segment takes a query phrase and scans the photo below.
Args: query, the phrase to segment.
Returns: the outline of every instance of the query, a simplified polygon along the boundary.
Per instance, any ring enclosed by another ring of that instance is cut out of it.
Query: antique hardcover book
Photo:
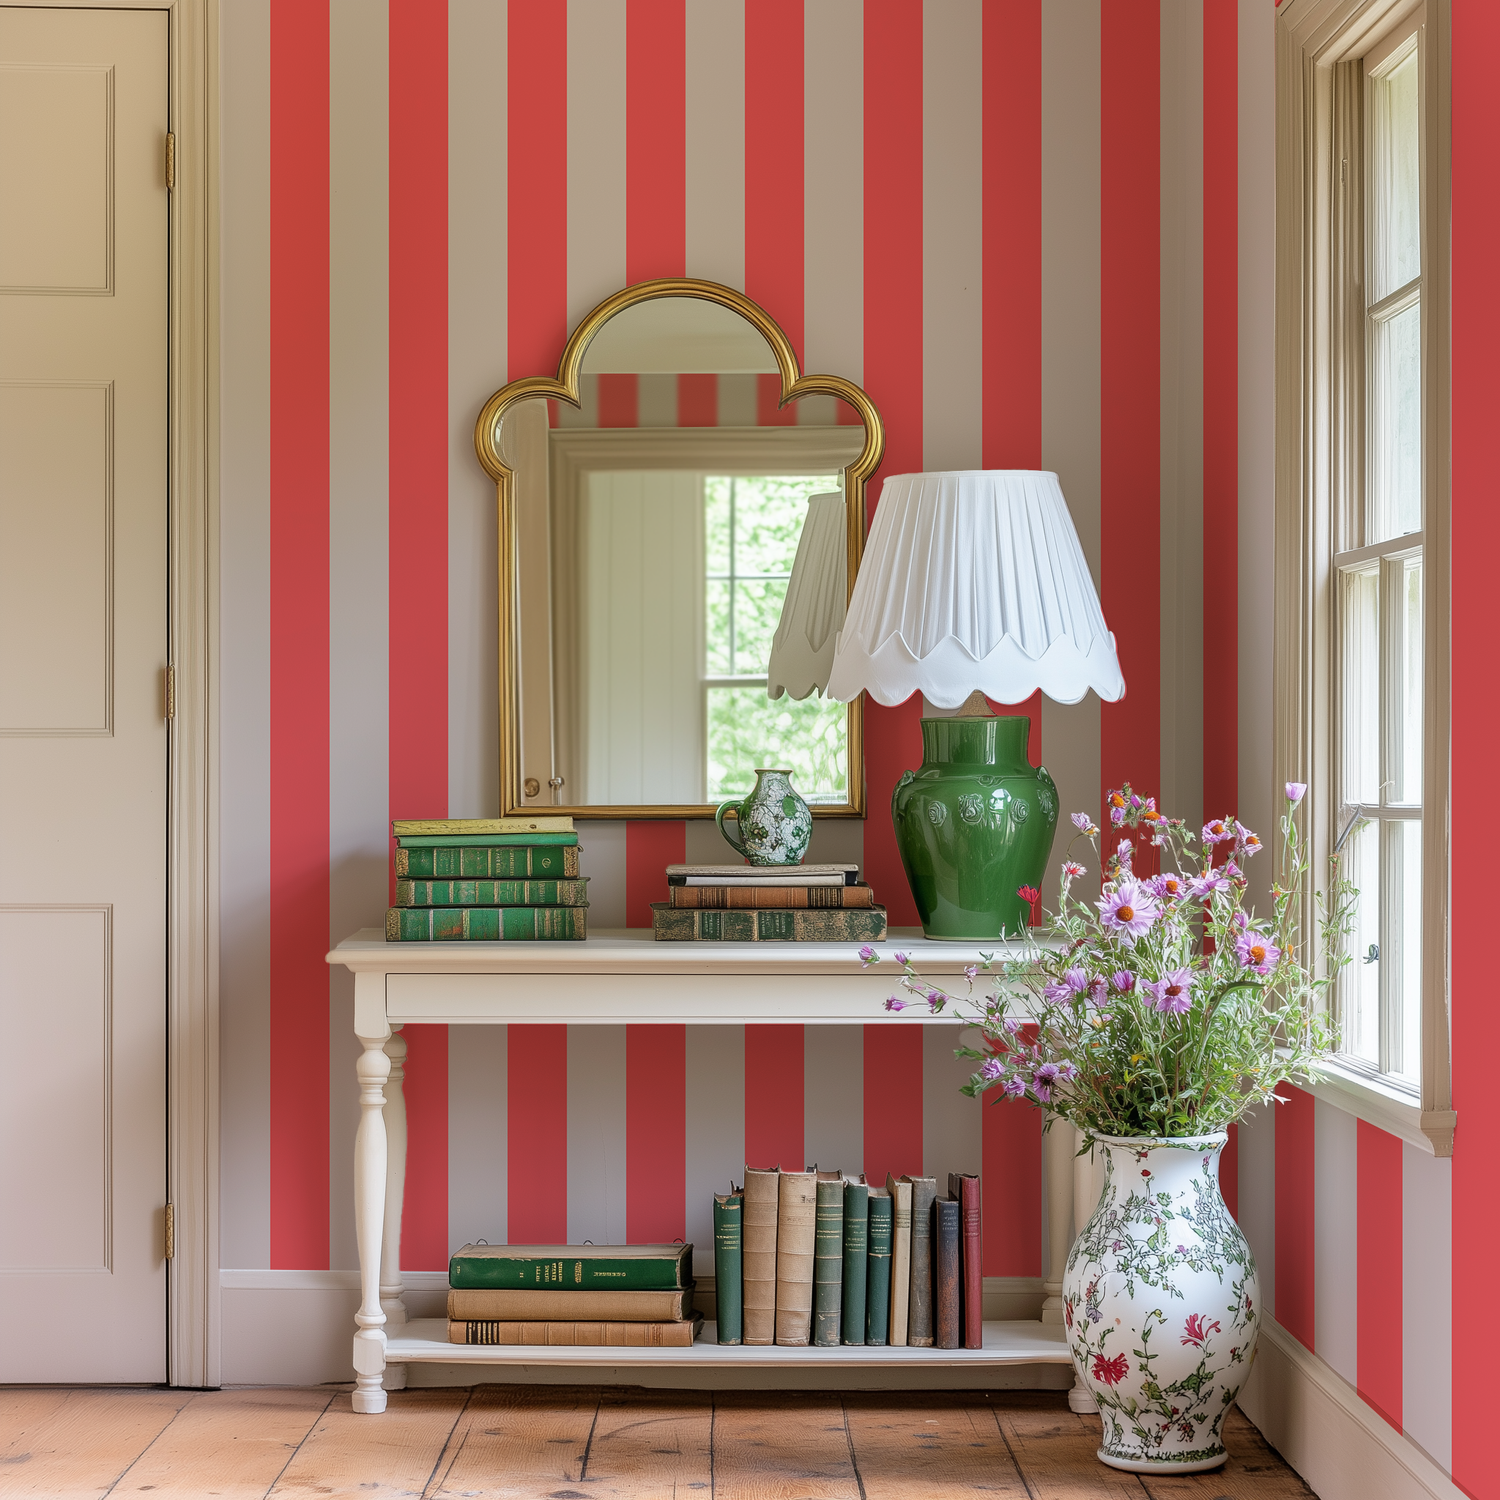
[[[841,1173],[818,1172],[817,1188],[814,1285],[814,1344],[821,1347],[838,1347],[841,1335],[843,1248],[843,1213],[844,1181]]]
[[[816,1224],[816,1172],[783,1172],[780,1177],[777,1237],[776,1344],[783,1346],[805,1346],[811,1342],[813,1286]]]
[[[867,885],[850,886],[839,884],[801,886],[765,883],[748,883],[741,885],[674,885],[669,887],[669,906],[684,909],[839,909],[869,908],[874,905],[872,888]]]
[[[965,1348],[983,1348],[983,1293],[981,1179],[975,1174],[949,1173],[949,1196],[959,1202],[961,1217],[961,1252],[962,1260],[961,1305]]]
[[[654,938],[663,941],[741,941],[868,942],[883,940],[886,934],[886,910],[879,906],[867,909],[817,910],[762,909],[717,911],[675,908],[669,903],[652,903]]]
[[[934,1346],[943,1349],[956,1349],[963,1346],[961,1311],[961,1281],[960,1204],[950,1197],[935,1200],[934,1213]]]
[[[731,1185],[729,1194],[715,1194],[713,1214],[715,1243],[716,1333],[719,1344],[739,1345],[743,1336],[742,1309],[742,1268],[743,1195]]]
[[[865,1343],[872,1346],[885,1346],[888,1342],[892,1257],[893,1199],[884,1188],[871,1187],[869,1191],[866,1320]]]
[[[462,847],[579,847],[579,838],[576,832],[554,833],[536,833],[500,834],[461,834],[405,835],[398,838],[398,847],[407,849]]]
[[[446,1313],[451,1320],[539,1321],[589,1319],[600,1321],[646,1322],[677,1321],[693,1317],[693,1286],[676,1289],[652,1290],[587,1289],[544,1287],[468,1289],[449,1288]]]
[[[646,1347],[689,1347],[702,1330],[703,1319],[695,1318],[688,1321],[643,1322],[560,1320],[547,1321],[449,1320],[449,1342],[457,1344],[482,1345],[512,1345]]]
[[[891,1277],[891,1296],[888,1341],[891,1346],[906,1346],[908,1338],[908,1323],[910,1288],[911,1217],[911,1181],[904,1177],[898,1182],[888,1173],[885,1186],[893,1201],[893,1219]]]
[[[470,846],[399,847],[394,853],[394,873],[399,878],[434,879],[558,879],[579,877],[579,847],[522,843],[499,845],[492,843]]]
[[[587,879],[398,879],[396,883],[395,906],[416,908],[478,906],[557,906],[580,907],[587,905]]]
[[[868,1221],[869,1187],[862,1183],[846,1182],[844,1189],[844,1209],[842,1339],[843,1345],[862,1345],[865,1339],[868,1245]]]
[[[672,1243],[623,1246],[565,1245],[465,1245],[450,1258],[450,1288],[606,1288],[656,1290],[684,1289],[691,1286],[691,1244]]]
[[[491,819],[391,820],[392,836],[401,837],[448,835],[465,836],[535,833],[569,833],[575,831],[571,816],[516,815]]]
[[[668,885],[777,884],[781,885],[842,884],[855,885],[858,881],[858,864],[804,864],[792,866],[754,866],[743,863],[693,865],[679,864],[666,866]]]
[[[583,940],[586,936],[586,907],[531,907],[511,906],[507,907],[412,908],[392,907],[386,912],[386,941]]]
[[[777,1226],[779,1211],[779,1168],[753,1169],[747,1166],[743,1191],[742,1308],[744,1344],[771,1345],[775,1343]]]
[[[911,1346],[931,1347],[933,1343],[933,1270],[932,1247],[933,1207],[936,1198],[937,1184],[935,1177],[908,1177],[912,1192],[909,1311],[908,1320],[908,1342]]]

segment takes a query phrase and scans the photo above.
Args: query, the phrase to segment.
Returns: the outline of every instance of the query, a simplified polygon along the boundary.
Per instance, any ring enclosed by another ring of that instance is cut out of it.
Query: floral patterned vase
[[[716,822],[721,835],[754,866],[798,865],[807,851],[813,825],[812,814],[807,804],[790,784],[791,771],[779,769],[756,769],[756,785],[747,798],[724,802],[717,810]],[[737,835],[725,827],[725,816],[735,815],[738,831]]]
[[[1098,1206],[1071,1248],[1063,1284],[1064,1314],[1075,1369],[1099,1406],[1104,1426],[1098,1457],[1110,1466],[1136,1472],[1191,1472],[1212,1469],[1226,1460],[1221,1425],[1249,1370],[1258,1331],[1259,1291],[1254,1258],[1221,1195],[1216,1164],[1228,1135],[1222,1133],[1181,1139],[1095,1137],[1106,1158],[1105,1184]]]

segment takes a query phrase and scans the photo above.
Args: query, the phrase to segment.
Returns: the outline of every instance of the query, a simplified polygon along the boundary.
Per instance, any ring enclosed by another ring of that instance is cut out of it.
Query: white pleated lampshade
[[[994,702],[1019,703],[1039,689],[1058,702],[1077,703],[1091,688],[1106,702],[1122,698],[1125,686],[1109,630],[1057,477],[1052,472],[1004,470],[936,472],[890,476],[885,482],[837,647],[826,695],[847,702],[866,689],[879,704],[895,705],[918,691],[939,708],[957,708],[977,688]]]
[[[838,492],[811,495],[768,663],[768,696],[774,700],[785,693],[793,699],[803,700],[813,691],[826,689],[840,627],[844,624],[848,589],[847,573],[846,508],[844,496]]]

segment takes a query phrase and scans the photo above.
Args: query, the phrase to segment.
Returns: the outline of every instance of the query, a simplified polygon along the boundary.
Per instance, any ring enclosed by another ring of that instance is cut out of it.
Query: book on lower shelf
[[[756,1169],[746,1166],[743,1191],[742,1308],[744,1342],[748,1345],[772,1345],[775,1339],[777,1226],[779,1210],[779,1168]]]
[[[612,1246],[576,1245],[465,1245],[450,1258],[449,1287],[458,1289],[517,1288],[565,1289],[684,1290],[692,1285],[691,1266],[692,1244],[673,1243]]]
[[[981,1348],[983,1342],[982,1321],[982,1297],[983,1293],[981,1181],[977,1174],[950,1173],[948,1177],[949,1196],[960,1203],[962,1272],[961,1283],[964,1348]]]
[[[814,1345],[821,1347],[838,1347],[841,1341],[843,1264],[843,1215],[844,1181],[840,1172],[818,1172],[817,1187],[814,1280]]]
[[[811,1342],[816,1212],[816,1170],[807,1172],[781,1172],[778,1185],[777,1252],[775,1341],[780,1346],[803,1346]]]
[[[961,1291],[962,1285],[960,1203],[952,1198],[935,1199],[933,1250],[934,1271],[933,1316],[934,1347],[950,1350],[962,1347]]]
[[[935,1177],[907,1177],[912,1193],[909,1299],[908,1304],[908,1342],[910,1346],[929,1347],[933,1344],[933,1209],[938,1185]]]
[[[448,1342],[465,1345],[583,1347],[690,1347],[704,1326],[702,1317],[689,1320],[649,1322],[572,1320],[528,1321],[494,1320],[448,1320]]]
[[[887,929],[885,908],[878,906],[867,909],[804,910],[790,909],[710,910],[675,908],[669,903],[652,903],[653,933],[657,941],[788,942],[883,942]]]
[[[692,1284],[679,1289],[639,1290],[612,1288],[530,1287],[450,1288],[447,1297],[447,1315],[450,1320],[539,1322],[582,1319],[606,1322],[655,1322],[680,1321],[694,1316]]]
[[[738,1345],[743,1339],[742,1291],[743,1261],[743,1193],[731,1184],[730,1193],[715,1195],[713,1215],[715,1251],[716,1333],[719,1344]]]

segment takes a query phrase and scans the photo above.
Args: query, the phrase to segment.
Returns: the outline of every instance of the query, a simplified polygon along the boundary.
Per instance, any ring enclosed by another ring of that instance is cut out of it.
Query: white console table
[[[907,950],[925,976],[954,978],[979,958],[979,946],[925,941],[918,932],[891,931],[878,966],[863,969],[854,944],[657,943],[645,930],[602,932],[582,942],[387,943],[380,929],[362,929],[327,955],[355,975],[355,1030],[363,1049],[357,1064],[361,1109],[355,1148],[355,1199],[362,1296],[353,1343],[354,1410],[372,1414],[386,1409],[386,1390],[404,1387],[407,1363],[807,1367],[845,1365],[889,1367],[1069,1363],[1061,1312],[1061,1281],[1075,1210],[1085,1217],[1097,1193],[1088,1159],[1077,1159],[1074,1130],[1057,1127],[1045,1137],[1051,1249],[1041,1322],[987,1322],[979,1351],[908,1347],[815,1349],[717,1345],[710,1326],[695,1345],[683,1349],[460,1346],[447,1342],[445,1320],[407,1320],[399,1260],[406,1149],[403,1025],[410,1023],[483,1024],[766,1023],[919,1025],[931,1019],[924,1007],[893,1014],[882,1008],[900,973],[890,955]]]

